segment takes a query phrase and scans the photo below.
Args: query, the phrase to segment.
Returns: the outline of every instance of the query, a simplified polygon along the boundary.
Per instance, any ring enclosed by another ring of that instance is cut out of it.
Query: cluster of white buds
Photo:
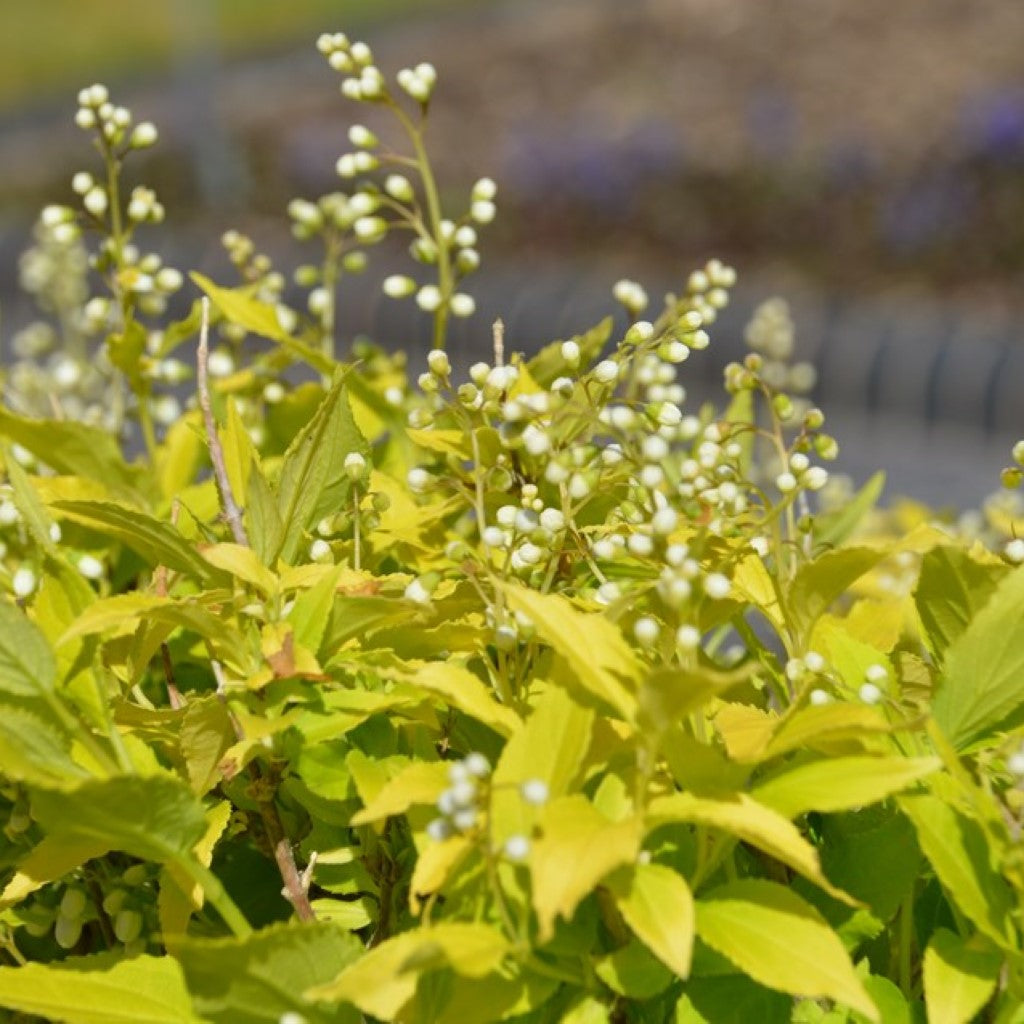
[[[116,106],[111,102],[107,88],[99,83],[80,90],[78,97],[79,108],[75,116],[75,123],[84,130],[95,131],[108,147],[123,147],[127,149],[143,149],[154,145],[158,139],[157,129],[151,122],[141,122],[133,126],[133,119],[130,111],[122,106]]]
[[[565,516],[560,509],[544,506],[542,499],[536,497],[536,486],[528,484],[523,486],[525,507],[508,504],[497,508],[495,515],[496,525],[485,526],[481,531],[481,538],[486,548],[506,553],[510,569],[517,574],[528,575],[538,568],[544,566],[559,553],[566,526]]]
[[[129,198],[126,210],[128,218],[135,224],[159,224],[164,220],[165,212],[163,205],[158,201],[156,194],[153,189],[143,186],[135,186],[132,191]]]
[[[427,834],[436,841],[441,841],[454,834],[469,832],[475,828],[480,816],[482,800],[486,798],[486,788],[491,772],[491,765],[487,758],[479,752],[471,752],[462,760],[451,763],[448,768],[449,786],[441,793],[436,805],[441,817],[433,819],[427,826]]]
[[[366,43],[359,41],[351,42],[344,33],[321,34],[317,41],[317,48],[326,58],[332,69],[343,75],[341,87],[342,94],[353,100],[373,103],[386,101],[389,96],[384,76],[374,62],[372,51]]]
[[[435,67],[427,62],[421,62],[413,68],[403,68],[396,74],[396,80],[400,87],[413,99],[421,105],[426,105],[430,101],[437,79],[437,73]]]
[[[829,475],[827,470],[819,466],[812,466],[808,456],[802,452],[796,452],[789,456],[788,468],[776,476],[775,483],[779,491],[786,494],[802,489],[813,491],[819,491],[828,484]]]
[[[863,703],[871,705],[877,704],[884,699],[884,688],[889,678],[889,673],[886,667],[880,664],[874,664],[865,669],[865,680],[859,688],[858,693],[859,698]]]

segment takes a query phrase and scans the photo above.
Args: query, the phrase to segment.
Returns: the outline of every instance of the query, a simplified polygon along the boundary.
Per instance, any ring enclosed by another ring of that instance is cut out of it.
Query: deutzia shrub
[[[0,1007],[50,1020],[526,1022],[802,1021],[1017,1020],[1024,1001],[1024,875],[1019,847],[1024,803],[1024,524],[1015,492],[1024,468],[1024,441],[1014,449],[1003,495],[954,523],[905,504],[877,511],[880,476],[858,489],[829,472],[839,448],[812,399],[814,369],[796,360],[795,327],[780,300],[764,303],[747,329],[748,354],[726,368],[721,405],[695,405],[686,391],[689,361],[704,359],[737,273],[717,259],[691,272],[659,308],[635,280],[615,283],[610,298],[626,312],[527,356],[506,350],[502,324],[479,330],[475,363],[459,367],[445,350],[449,320],[475,312],[464,282],[478,268],[480,235],[497,214],[497,185],[482,176],[446,211],[426,150],[430,109],[444,82],[426,61],[389,76],[367,45],[336,32],[317,41],[347,103],[374,108],[391,129],[351,125],[337,192],[288,204],[291,229],[312,255],[292,273],[302,302],[285,305],[285,275],[239,231],[222,236],[237,281],[185,276],[137,247],[136,228],[165,218],[157,195],[131,180],[131,155],[159,138],[97,84],[81,91],[76,119],[99,156],[71,178],[72,201],[44,209],[19,271],[45,317],[19,334],[0,412],[0,812],[2,854]],[[387,353],[364,341],[342,353],[337,296],[381,241],[403,236],[413,267],[384,279],[383,292],[431,318],[430,354]],[[168,297],[193,285],[200,295],[182,320],[168,316]]]

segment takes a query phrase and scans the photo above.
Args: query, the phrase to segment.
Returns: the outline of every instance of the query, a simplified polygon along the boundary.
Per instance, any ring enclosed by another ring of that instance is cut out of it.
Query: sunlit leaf
[[[982,948],[976,941],[966,941],[947,929],[939,928],[933,932],[924,956],[923,974],[929,1024],[970,1024],[988,1001],[995,989],[1003,958],[998,952]]]

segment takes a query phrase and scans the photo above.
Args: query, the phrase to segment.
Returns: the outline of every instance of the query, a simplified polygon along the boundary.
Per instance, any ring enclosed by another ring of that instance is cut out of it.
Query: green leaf
[[[554,933],[555,920],[559,916],[570,919],[581,901],[615,868],[635,862],[640,846],[640,821],[634,818],[619,822],[610,821],[580,794],[550,801],[543,809],[540,818],[541,837],[533,843],[530,859],[533,904],[538,920],[541,942],[548,941]]]
[[[202,557],[213,566],[232,576],[237,580],[253,587],[265,597],[276,595],[279,589],[279,579],[272,571],[264,566],[251,548],[238,544],[225,542],[205,547],[202,551]]]
[[[816,516],[814,524],[814,537],[817,544],[835,546],[842,544],[853,532],[864,517],[875,505],[883,492],[887,478],[884,472],[880,471],[874,474],[849,501],[843,502],[838,508],[824,515]]]
[[[636,713],[636,699],[629,690],[635,688],[644,674],[644,667],[616,625],[603,614],[580,611],[566,598],[558,594],[543,594],[518,586],[506,586],[504,592],[511,608],[527,615],[534,624],[539,638],[552,647],[568,664],[579,687],[608,705],[627,721],[632,721]]]
[[[426,662],[415,666],[413,672],[407,676],[407,681],[413,686],[440,697],[451,706],[487,725],[504,736],[510,736],[518,730],[522,723],[518,715],[510,708],[499,703],[491,692],[479,678],[463,665],[454,661],[442,662]]]
[[[249,475],[243,516],[249,540],[260,561],[264,564],[269,565],[274,563],[275,554],[281,546],[284,528],[272,488],[261,470],[254,466]]]
[[[221,288],[200,273],[193,272],[189,275],[199,288],[206,293],[228,321],[260,336],[276,342],[288,353],[302,360],[322,374],[330,377],[337,365],[335,361],[293,337],[281,327],[275,307],[250,296],[251,287],[234,289]]]
[[[650,999],[664,991],[674,980],[672,973],[643,945],[634,941],[597,960],[594,973],[615,992],[628,998],[640,1000]]]
[[[296,645],[303,647],[315,654],[319,651],[330,617],[336,594],[336,589],[342,573],[342,567],[336,567],[325,575],[318,583],[299,594],[287,616],[287,620],[292,627]]]
[[[38,459],[58,473],[101,481],[110,489],[128,498],[135,498],[138,471],[127,465],[124,461],[116,440],[110,432],[77,421],[32,419],[15,415],[0,406],[0,433],[29,451]]]
[[[879,1014],[857,975],[839,939],[815,909],[785,887],[767,881],[747,879],[720,887],[699,900],[696,905],[697,935],[709,946],[726,957],[757,982],[767,987],[798,996],[833,999],[863,1014],[871,1021],[880,1022]]]
[[[749,665],[726,673],[702,666],[696,670],[669,668],[652,670],[643,681],[638,692],[638,725],[646,733],[663,733],[678,723],[683,717],[735,686],[749,679],[754,667]]]
[[[72,842],[95,841],[146,860],[164,862],[188,853],[207,829],[202,806],[186,786],[171,776],[156,775],[147,777],[127,776],[89,781],[67,791],[32,789],[32,815],[50,836]]]
[[[41,632],[16,605],[0,600],[0,693],[21,697],[38,697],[52,693],[55,684],[56,664],[52,650]]]
[[[102,969],[89,969],[93,958],[73,958],[51,965],[32,963],[16,968],[0,967],[0,1006],[67,1024],[202,1024],[196,1015],[178,962],[170,957],[140,956],[116,962]]]
[[[1016,901],[1009,886],[992,862],[995,852],[978,823],[962,814],[939,798],[930,794],[900,797],[900,806],[914,824],[920,845],[949,897],[977,928],[1005,949],[1013,949],[1015,945],[1013,918]]]
[[[391,1021],[414,996],[420,974],[448,966],[462,976],[481,979],[497,968],[509,950],[508,941],[494,927],[481,923],[443,922],[428,928],[419,928],[388,939],[343,970],[335,980],[306,992],[307,998],[344,1001],[354,1005],[364,1012]]]
[[[928,551],[923,557],[914,596],[915,604],[932,652],[941,660],[952,643],[961,636],[992,595],[1001,579],[1007,574],[1007,566],[1000,564],[994,565],[978,563],[963,547],[941,546]]]
[[[495,842],[502,842],[512,834],[529,834],[536,813],[521,798],[518,787],[530,779],[540,779],[547,784],[550,797],[557,798],[565,795],[577,777],[591,744],[595,713],[574,702],[565,691],[552,687],[543,693],[521,729],[508,740],[495,767],[491,801],[492,826]]]
[[[727,794],[714,797],[700,797],[688,792],[675,792],[670,795],[652,800],[648,808],[647,823],[648,831],[670,822],[687,822],[720,829],[762,850],[788,866],[839,900],[850,904],[850,897],[833,886],[823,874],[817,850],[803,836],[793,823],[772,809],[759,803],[746,793]]]
[[[63,877],[86,862],[109,852],[110,848],[106,842],[92,838],[70,841],[62,837],[46,836],[38,843],[20,863],[17,872],[7,885],[0,897],[0,906],[13,905],[46,884]]]
[[[742,974],[708,977],[696,977],[689,980],[676,1008],[671,1024],[767,1024],[791,1024],[792,1002],[786,995],[759,985]]]
[[[200,795],[204,795],[220,781],[219,763],[224,755],[237,739],[230,715],[224,701],[216,694],[191,699],[186,707],[179,738],[180,749],[193,790]]]
[[[963,939],[948,930],[940,928],[933,932],[924,956],[923,977],[929,1024],[969,1024],[987,1003],[995,989],[1003,959],[1000,953],[980,948],[976,941]]]
[[[563,340],[556,340],[544,346],[525,364],[529,374],[537,384],[548,389],[556,378],[565,374],[567,369],[561,350],[563,344]],[[572,338],[580,347],[580,357],[579,368],[586,368],[598,356],[610,337],[614,323],[613,318],[609,316],[587,331]],[[573,373],[581,372],[580,369],[573,369]]]
[[[1021,624],[1021,609],[1024,605],[1024,565],[1005,576],[983,608],[975,615],[969,625],[946,651],[944,674],[933,703],[933,715],[940,728],[958,750],[962,750],[996,731],[1008,730],[1024,723],[1024,633]]]
[[[851,756],[825,759],[790,767],[757,784],[751,793],[757,800],[789,818],[793,818],[808,811],[835,812],[869,805],[903,789],[941,767],[940,759],[933,757],[916,758]]]
[[[361,942],[336,924],[321,922],[306,924],[296,922],[272,926],[242,939],[184,939],[175,949],[197,1009],[204,1019],[219,1024],[276,1024],[287,1013],[298,1013],[311,1022],[358,1022],[360,1016],[350,1008],[319,1005],[303,997],[305,991],[327,983],[364,952]]]
[[[25,709],[0,705],[0,763],[5,777],[11,781],[32,783],[49,787],[71,786],[89,776],[87,771],[71,759],[64,735],[41,718]]]
[[[415,761],[385,783],[368,805],[354,815],[350,824],[357,826],[366,824],[404,813],[412,806],[419,804],[433,804],[448,785],[448,763],[439,761],[431,762]]]
[[[173,525],[158,520],[141,510],[110,502],[79,500],[55,501],[52,506],[74,521],[121,542],[141,556],[152,567],[163,565],[170,569],[182,572],[204,583],[223,583],[226,579],[225,573],[217,569],[204,559],[193,546]]]
[[[294,559],[303,534],[326,515],[345,508],[352,491],[352,482],[344,467],[345,458],[351,453],[368,455],[368,445],[355,424],[345,389],[344,378],[339,378],[327,393],[313,417],[293,440],[284,456],[278,490],[278,509],[283,527],[283,535],[275,555],[290,563]]]
[[[620,912],[632,931],[657,958],[680,978],[688,978],[692,959],[695,921],[693,897],[689,887],[682,877],[669,867],[654,863],[640,863],[628,871],[620,871],[609,879],[608,884]]]
[[[867,572],[886,556],[885,550],[863,547],[852,547],[828,551],[811,561],[803,563],[797,573],[787,597],[793,624],[803,637],[808,636],[818,618],[827,611],[834,601],[848,589],[850,585]]]

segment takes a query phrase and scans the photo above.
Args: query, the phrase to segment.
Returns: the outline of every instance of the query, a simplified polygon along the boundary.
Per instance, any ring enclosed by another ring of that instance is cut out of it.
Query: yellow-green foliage
[[[291,205],[297,235],[321,245],[320,263],[300,269],[309,316],[283,304],[283,280],[241,235],[226,239],[243,283],[192,279],[212,304],[169,323],[166,303],[184,279],[134,248],[134,226],[163,216],[152,193],[123,194],[121,161],[151,139],[93,87],[79,98],[110,174],[76,180],[84,209],[49,208],[33,254],[39,268],[79,266],[79,284],[37,273],[36,290],[64,312],[62,340],[37,326],[23,335],[0,421],[4,481],[0,504],[0,871],[0,1007],[64,1022],[599,1022],[860,1022],[1018,1020],[1024,1000],[1020,781],[1024,774],[1024,568],[1008,505],[991,507],[988,546],[908,504],[876,513],[881,478],[838,498],[824,466],[837,451],[821,413],[800,396],[782,308],[763,310],[750,332],[751,355],[727,369],[724,408],[685,406],[685,360],[700,359],[736,274],[717,260],[694,272],[649,322],[638,284],[615,287],[631,323],[620,335],[611,320],[527,358],[503,350],[500,327],[480,340],[489,360],[456,370],[444,350],[448,317],[472,312],[459,282],[476,267],[476,228],[494,217],[495,185],[481,178],[462,217],[445,218],[422,143],[435,72],[426,64],[399,74],[394,93],[365,48],[334,35],[320,41],[351,99],[389,107],[410,146],[414,180],[371,177],[387,156],[365,129],[353,132],[355,190]],[[389,277],[387,294],[412,295],[433,319],[435,346],[414,383],[403,356],[364,346],[352,358],[337,358],[334,293],[364,245],[410,227],[419,278]],[[72,258],[83,229],[99,229],[90,275]],[[178,405],[193,356],[200,335],[198,400]],[[137,425],[143,453],[129,461],[123,441]]]

